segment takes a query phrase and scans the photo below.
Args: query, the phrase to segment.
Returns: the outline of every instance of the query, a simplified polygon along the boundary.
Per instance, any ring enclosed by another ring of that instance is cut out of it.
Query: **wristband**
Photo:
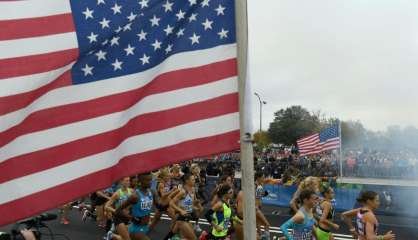
[[[384,240],[384,236],[381,235],[376,238],[379,240]]]

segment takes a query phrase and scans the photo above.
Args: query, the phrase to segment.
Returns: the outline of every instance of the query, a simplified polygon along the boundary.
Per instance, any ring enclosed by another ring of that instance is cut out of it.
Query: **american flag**
[[[159,168],[166,165],[197,157],[226,152],[239,148],[239,123],[234,0],[85,0],[39,0],[35,1],[0,1],[0,226],[52,208],[95,190],[105,188],[119,178]]]
[[[340,147],[340,138],[339,129],[338,125],[334,125],[321,131],[320,133],[316,133],[312,135],[303,138],[297,141],[298,148],[301,156],[303,156],[320,153],[324,151],[336,149]]]

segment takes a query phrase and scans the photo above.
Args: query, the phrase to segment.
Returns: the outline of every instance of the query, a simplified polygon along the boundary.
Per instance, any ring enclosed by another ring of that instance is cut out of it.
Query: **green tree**
[[[321,128],[321,122],[319,118],[318,114],[312,114],[306,109],[300,106],[292,106],[285,109],[281,109],[274,114],[275,117],[269,128],[268,133],[271,139],[275,143],[280,143],[288,145],[295,144],[297,140],[303,137],[315,132],[319,132]]]
[[[341,131],[343,148],[362,148],[366,143],[368,139],[369,134],[360,121],[342,121],[341,124]]]
[[[264,131],[261,132],[259,131],[254,134],[254,140],[257,145],[260,149],[262,149],[270,144],[271,144],[271,140],[268,134],[268,132]]]

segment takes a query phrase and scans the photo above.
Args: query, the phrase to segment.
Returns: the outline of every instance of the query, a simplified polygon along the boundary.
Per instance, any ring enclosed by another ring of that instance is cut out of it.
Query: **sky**
[[[343,120],[360,120],[366,128],[373,130],[384,130],[388,126],[393,125],[418,127],[418,1],[414,0],[248,0],[249,42],[249,79],[252,92],[258,92],[267,104],[263,106],[263,130],[268,129],[269,123],[273,120],[275,111],[293,105],[300,105],[312,111],[320,110],[330,117],[337,117]],[[251,94],[251,111],[254,129],[259,130],[259,103],[257,97]]]

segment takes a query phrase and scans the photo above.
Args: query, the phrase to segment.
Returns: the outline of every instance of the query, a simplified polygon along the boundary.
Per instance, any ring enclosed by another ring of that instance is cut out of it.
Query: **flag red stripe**
[[[0,33],[0,40],[7,40],[33,37],[49,35],[70,32],[75,32],[75,27],[73,22],[73,18],[71,13],[66,14],[62,14],[51,16],[24,19],[12,20],[6,20],[0,21],[0,29],[3,29]]]
[[[27,106],[44,94],[54,89],[62,87],[72,85],[71,76],[71,71],[69,70],[65,72],[55,80],[35,90],[28,92],[4,97],[0,97],[0,115],[2,115],[18,110]]]
[[[238,112],[238,93],[234,93],[225,96],[164,111],[146,114],[135,117],[122,127],[118,129],[64,144],[55,147],[34,152],[10,159],[0,164],[0,169],[2,169],[2,174],[0,174],[0,184],[10,180],[48,169],[88,156],[113,149],[119,145],[126,139],[130,137],[173,127],[190,122],[206,119],[231,113]],[[16,168],[17,164],[20,167]]]
[[[302,148],[310,148],[316,146],[319,142],[320,141],[319,138],[318,139],[310,143],[308,143],[301,145],[298,144],[299,147]]]
[[[319,143],[319,144],[313,147],[307,149],[301,150],[300,151],[301,155],[303,156],[307,155],[316,154],[321,152],[330,150],[334,149],[339,148],[339,139],[334,139],[334,140],[323,143]]]
[[[297,140],[297,143],[302,143],[306,141],[309,141],[317,137],[318,136],[319,136],[318,134],[315,134],[308,136],[299,140]]]
[[[113,167],[85,176],[50,189],[48,189],[8,203],[0,205],[0,211],[3,215],[0,219],[0,226],[12,223],[18,221],[23,216],[31,216],[45,211],[51,209],[51,206],[59,206],[66,203],[71,199],[75,199],[88,194],[93,191],[105,188],[124,176],[128,176],[143,172],[154,170],[174,163],[173,159],[178,162],[196,157],[201,157],[230,151],[238,149],[239,130],[224,134],[188,141],[172,146],[151,151],[126,157],[120,160],[119,164]],[[160,156],[170,156],[168,159]]]
[[[236,66],[236,59],[231,59],[195,68],[179,70],[163,74],[158,77],[147,85],[141,88],[126,92],[91,100],[43,110],[35,112],[30,115],[23,121],[17,125],[7,130],[0,133],[0,148],[19,136],[33,132],[55,127],[66,124],[96,117],[124,110],[128,108],[147,96],[154,94],[213,82],[237,75]],[[79,111],[79,109],[89,109],[89,111]]]
[[[49,53],[27,56],[14,58],[4,59],[0,60],[0,80],[20,76],[35,74],[54,70],[69,64],[77,59],[79,54],[79,49],[69,49],[66,50]]]

